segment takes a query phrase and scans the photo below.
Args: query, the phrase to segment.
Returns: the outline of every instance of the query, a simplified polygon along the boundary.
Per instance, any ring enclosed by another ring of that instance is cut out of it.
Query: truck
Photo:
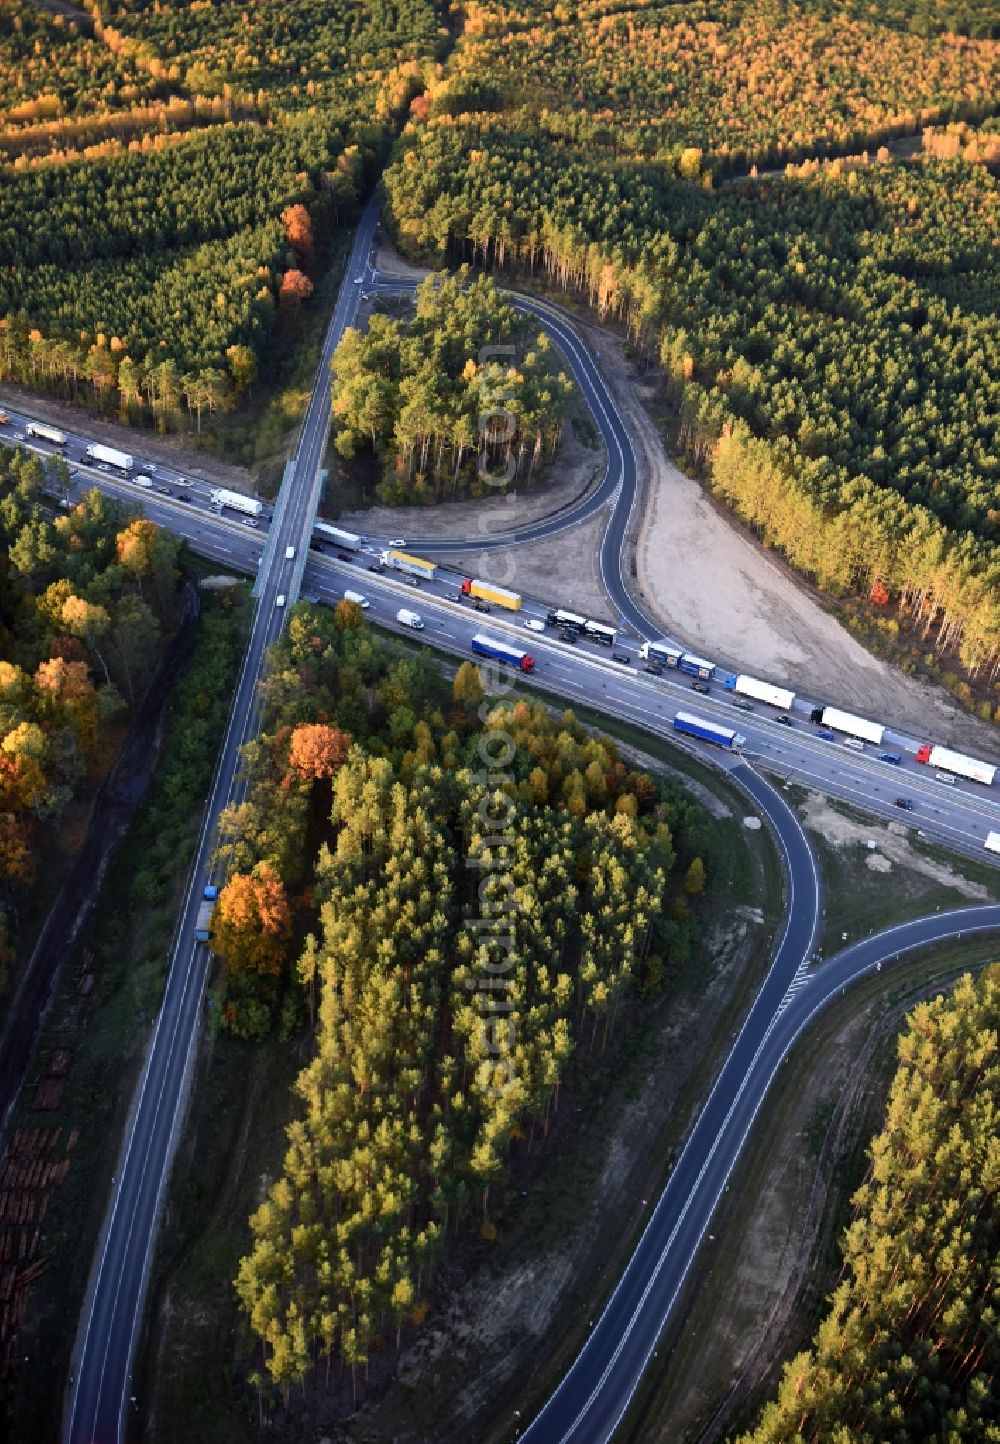
[[[133,456],[120,450],[95,443],[86,447],[85,455],[91,462],[107,464],[125,472],[130,472],[134,464]]]
[[[813,708],[810,714],[811,721],[821,724],[823,727],[846,733],[863,741],[881,745],[886,728],[882,725],[846,712],[831,706]]]
[[[778,687],[746,674],[730,674],[724,675],[723,684],[726,689],[740,695],[764,702],[782,710],[792,709],[795,697],[794,692],[784,688]]]
[[[988,786],[993,784],[997,770],[996,766],[946,748],[928,743],[921,746],[916,753],[914,760]]]
[[[615,628],[594,621],[588,620],[583,630],[586,638],[608,647],[614,647],[617,633]]]
[[[683,654],[683,650],[664,641],[646,641],[640,648],[640,656],[644,661],[657,662],[668,667],[676,669]]]
[[[683,653],[678,662],[678,669],[686,674],[697,677],[703,680],[710,680],[715,672],[715,664],[711,661],[698,657],[693,654]]]
[[[324,540],[342,549],[350,551],[357,551],[361,549],[364,541],[362,536],[333,526],[320,520],[314,523],[313,531],[314,537],[318,540]]]
[[[984,846],[987,850],[1000,855],[1000,832],[992,831],[987,834]]]
[[[485,656],[515,667],[526,673],[532,672],[535,665],[534,657],[516,646],[483,634],[477,634],[472,637],[471,645],[472,651],[479,655]]]
[[[519,610],[523,601],[520,594],[502,587],[476,579],[467,578],[462,581],[460,589],[462,595],[491,602],[513,611]]]
[[[228,507],[253,517],[259,517],[263,509],[262,503],[259,499],[226,489],[220,488],[212,491],[210,495],[211,505],[218,510]]]
[[[209,942],[211,935],[211,920],[215,903],[218,897],[218,888],[210,884],[204,887],[202,899],[199,905],[195,927],[195,940],[203,942]]]
[[[435,578],[438,569],[436,564],[397,550],[387,550],[381,554],[380,561],[383,566],[401,573],[422,579],[431,580]]]
[[[43,423],[32,421],[27,424],[25,429],[28,436],[43,440],[60,447],[67,445],[67,436],[59,430]]]
[[[676,732],[708,742],[732,752],[741,752],[746,740],[744,736],[731,729],[690,713],[680,711],[674,716],[673,727]]]
[[[415,629],[423,629],[424,625],[423,621],[419,614],[409,609],[403,608],[396,613],[396,621],[400,624]]]
[[[547,614],[546,620],[549,625],[579,631],[583,631],[588,623],[586,617],[564,610],[550,610]]]

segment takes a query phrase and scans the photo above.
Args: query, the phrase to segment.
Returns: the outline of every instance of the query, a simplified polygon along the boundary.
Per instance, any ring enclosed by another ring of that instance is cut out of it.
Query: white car
[[[283,608],[286,602],[286,598],[285,594],[277,594],[275,603],[276,607]]]
[[[545,632],[545,623],[538,619],[527,619],[524,623],[525,628],[534,632]]]
[[[406,538],[397,538],[389,540],[388,545],[391,548],[400,548],[406,545]]]
[[[356,286],[360,286],[363,281],[363,277],[356,277],[353,282]]]
[[[181,477],[177,477],[175,480],[176,484],[183,487],[191,487],[194,483],[189,479]]]
[[[242,521],[242,524],[246,527],[253,529],[257,529],[258,523],[250,517]],[[221,515],[221,508],[216,511],[216,514]],[[214,507],[213,510],[217,510]]]
[[[285,550],[285,559],[290,560],[294,558],[295,554],[295,547],[292,545],[288,545]]]

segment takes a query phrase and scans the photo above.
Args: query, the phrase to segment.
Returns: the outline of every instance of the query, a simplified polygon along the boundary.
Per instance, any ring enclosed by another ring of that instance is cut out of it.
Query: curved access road
[[[520,293],[509,292],[517,311],[534,316],[562,354],[602,436],[607,458],[605,473],[598,486],[586,497],[557,515],[517,528],[481,536],[453,539],[415,537],[407,541],[408,548],[431,557],[467,553],[470,549],[499,550],[549,539],[572,529],[609,507],[610,514],[600,547],[599,561],[603,585],[622,622],[644,639],[662,637],[662,629],[647,617],[631,596],[623,575],[623,552],[637,497],[638,466],[629,430],[592,355],[568,317],[551,303]],[[392,282],[376,276],[375,289],[397,293],[415,290],[415,282]]]
[[[914,950],[975,934],[1000,933],[1000,904],[960,909],[905,923],[850,946],[811,970],[805,962],[782,992],[779,961],[790,942],[796,901],[793,895],[788,932],[763,987],[624,1272],[579,1355],[549,1400],[519,1439],[535,1444],[606,1444],[613,1439],[639,1387],[660,1336],[676,1304],[701,1241],[780,1065],[816,1015],[861,977]]]

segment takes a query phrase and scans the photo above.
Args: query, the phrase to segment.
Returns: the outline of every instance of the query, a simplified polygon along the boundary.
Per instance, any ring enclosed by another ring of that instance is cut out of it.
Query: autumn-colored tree
[[[301,271],[293,268],[285,272],[282,277],[279,292],[279,298],[281,302],[295,307],[302,301],[307,299],[312,295],[314,288],[312,281]]]
[[[294,251],[300,264],[308,266],[312,261],[314,254],[314,242],[311,217],[303,204],[296,204],[286,208],[282,213],[281,218],[285,228],[286,238]]]
[[[886,606],[890,599],[890,594],[883,581],[878,577],[874,582],[870,590],[869,599],[874,605],[882,607]]]
[[[141,518],[135,518],[116,538],[116,550],[119,563],[136,577],[141,595],[141,579],[151,573],[153,562],[153,557],[159,534],[159,530],[155,523]]]
[[[234,874],[220,893],[213,916],[212,947],[234,973],[280,974],[291,931],[290,911],[283,883],[267,862],[262,862],[249,874]]]
[[[334,622],[337,632],[343,632],[360,628],[365,624],[362,609],[355,603],[349,601],[345,598],[340,598],[334,610]]]
[[[685,876],[684,885],[686,892],[690,895],[694,896],[699,894],[703,891],[705,883],[705,867],[701,857],[695,857],[691,863]]]
[[[466,661],[461,664],[456,672],[453,683],[453,696],[456,703],[463,708],[472,711],[479,706],[485,694],[479,668],[474,662]]]
[[[331,779],[343,764],[350,746],[350,739],[347,734],[332,726],[317,723],[299,725],[292,733],[289,744],[289,765],[303,777],[313,779]]]

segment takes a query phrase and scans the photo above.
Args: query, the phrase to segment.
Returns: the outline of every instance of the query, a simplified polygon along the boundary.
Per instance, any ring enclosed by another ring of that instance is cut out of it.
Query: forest
[[[52,463],[56,474],[47,478],[40,458],[26,451],[1,448],[0,453],[0,849],[0,994],[13,956],[19,910],[37,875],[53,831],[74,796],[108,769],[113,722],[139,697],[178,614],[176,565],[179,542],[95,490],[50,520],[42,506],[67,478],[63,462]]]
[[[844,1233],[842,1275],[810,1348],[785,1365],[777,1399],[765,1406],[759,1424],[736,1444],[883,1444],[887,1441],[984,1441],[996,1438],[1000,1427],[995,1383],[1000,1356],[1000,1332],[992,1299],[1000,1237],[996,1119],[1000,1082],[996,1024],[1000,995],[1000,970],[995,966],[977,979],[965,975],[950,994],[916,1006],[898,1043],[898,1069],[891,1085],[884,1129],[871,1143],[867,1176],[853,1199],[854,1218]]]
[[[379,500],[391,504],[431,503],[466,495],[478,496],[534,481],[556,447],[573,387],[544,334],[522,317],[488,277],[472,279],[467,266],[455,274],[427,278],[417,289],[414,316],[406,323],[376,312],[364,332],[349,328],[332,358],[332,407],[338,452],[352,458],[360,446],[369,450],[381,461],[384,475],[376,490]]]
[[[358,198],[370,187],[396,121],[422,84],[422,70],[442,43],[436,13],[424,0],[330,7],[311,0],[283,4],[92,4],[92,31],[17,0],[0,11],[0,74],[10,80],[0,118],[0,375],[135,420],[154,419],[161,428],[200,424],[201,413],[235,405],[266,363],[270,338],[280,309],[295,309],[312,289],[298,278],[323,261],[357,213]],[[309,246],[286,218],[301,207],[309,217]]]
[[[508,26],[506,13],[478,7],[443,76],[417,98],[385,180],[394,228],[403,249],[441,264],[467,261],[584,298],[600,317],[622,326],[642,366],[660,363],[664,402],[673,411],[683,456],[768,544],[830,592],[868,599],[898,628],[909,628],[928,658],[947,657],[987,684],[1000,677],[1000,519],[997,180],[979,159],[992,145],[996,122],[948,121],[966,106],[981,110],[995,98],[999,46],[992,40],[922,38],[907,24],[868,20],[867,52],[880,60],[898,40],[931,57],[937,46],[979,68],[961,83],[962,105],[929,92],[918,106],[912,89],[935,72],[930,64],[899,72],[914,108],[900,125],[882,118],[831,139],[820,123],[844,101],[842,87],[825,89],[814,127],[785,146],[776,96],[764,107],[772,132],[740,144],[750,173],[720,181],[733,160],[743,110],[699,101],[704,125],[726,118],[728,150],[707,131],[672,129],[670,151],[644,131],[662,86],[681,87],[681,76],[665,64],[609,105],[606,67],[596,81],[572,24]],[[850,51],[826,32],[826,11],[847,25],[853,10],[778,6],[807,28],[813,61],[854,69]],[[901,162],[882,141],[922,126],[928,129],[928,148]],[[640,5],[604,18],[616,27],[638,26],[650,13]],[[852,159],[819,159],[840,143],[872,145]],[[675,44],[687,6],[670,6],[675,28],[661,27],[662,44]],[[725,48],[724,65],[737,68],[761,52]],[[814,157],[771,175],[763,168],[792,153]],[[692,64],[711,68],[713,47],[701,45]],[[733,6],[745,20],[765,11]]]
[[[540,703],[512,695],[508,678],[465,662],[450,683],[431,660],[372,634],[356,607],[342,601],[334,612],[298,606],[272,656],[263,694],[264,730],[245,752],[247,799],[222,818],[220,850],[229,874],[214,915],[212,947],[224,963],[212,1006],[221,1026],[253,1038],[273,1025],[309,1028],[314,1056],[301,1072],[283,1172],[251,1221],[252,1246],[240,1265],[236,1287],[274,1384],[284,1391],[307,1376],[327,1378],[334,1355],[354,1371],[422,1319],[432,1271],[463,1230],[494,1228],[497,1189],[516,1150],[539,1148],[552,1123],[568,1061],[613,1047],[616,1024],[627,1029],[629,1000],[659,985],[692,944],[696,919],[688,907],[706,884],[702,815],[680,790],[624,763],[610,739],[589,735],[568,712],[554,718]]]

